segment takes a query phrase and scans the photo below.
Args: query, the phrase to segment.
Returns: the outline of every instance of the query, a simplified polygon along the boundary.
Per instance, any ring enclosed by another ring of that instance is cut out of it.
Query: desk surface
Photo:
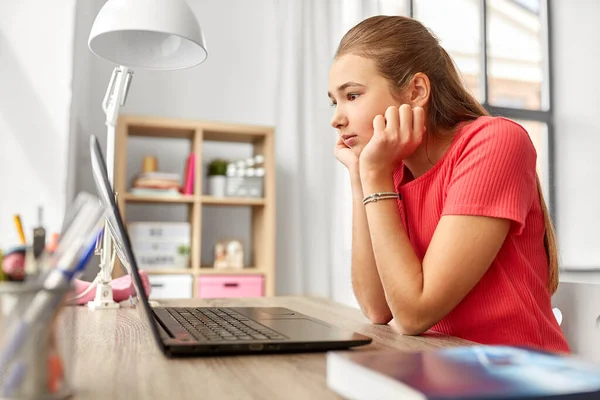
[[[140,320],[138,311],[131,309],[92,311],[84,307],[79,307],[67,311],[75,313],[75,342],[74,355],[75,369],[72,378],[76,399],[260,399],[340,399],[326,387],[326,372],[325,353],[231,356],[173,359],[168,359],[159,351],[144,322]],[[373,338],[373,344],[359,347],[352,351],[379,350],[393,348],[407,350],[424,350],[440,347],[470,344],[470,342],[457,338],[428,333],[418,337],[401,336],[391,325],[373,325],[356,309],[339,304],[323,298],[303,297],[267,297],[247,299],[190,300],[164,301],[161,305],[190,306],[276,306],[287,307],[325,321],[332,325],[358,332]]]

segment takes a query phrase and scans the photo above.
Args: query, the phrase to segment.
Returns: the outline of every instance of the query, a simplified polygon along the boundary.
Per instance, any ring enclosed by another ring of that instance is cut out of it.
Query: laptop
[[[371,343],[372,339],[363,335],[331,326],[324,322],[290,309],[277,307],[151,307],[143,287],[133,250],[108,178],[106,164],[97,138],[93,134],[90,139],[90,150],[94,178],[102,203],[106,206],[107,225],[113,240],[115,249],[122,264],[131,277],[137,296],[132,302],[148,325],[152,335],[161,351],[168,357],[185,356],[202,356],[220,354],[273,353],[339,350]]]

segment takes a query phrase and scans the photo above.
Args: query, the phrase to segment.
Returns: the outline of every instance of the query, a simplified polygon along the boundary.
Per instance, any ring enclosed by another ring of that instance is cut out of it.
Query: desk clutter
[[[8,250],[2,260],[2,269],[7,280],[0,283],[0,398],[66,398],[69,393],[67,371],[70,367],[69,353],[65,348],[71,341],[57,341],[57,335],[73,328],[72,313],[64,312],[65,299],[72,291],[75,277],[82,272],[93,254],[103,229],[104,210],[97,197],[81,193],[68,209],[60,237],[54,246],[46,246],[45,241],[40,244],[40,226],[34,229],[32,239],[29,244],[20,217],[15,216],[15,224],[22,248]],[[41,252],[35,250],[41,246]]]
[[[475,345],[471,346],[446,348],[421,352],[387,351],[333,352],[327,353],[327,386],[343,397],[355,400],[388,399],[424,400],[477,399],[495,400],[524,399],[600,399],[600,365],[583,361],[573,356],[553,354],[530,349],[507,346],[493,346]]]

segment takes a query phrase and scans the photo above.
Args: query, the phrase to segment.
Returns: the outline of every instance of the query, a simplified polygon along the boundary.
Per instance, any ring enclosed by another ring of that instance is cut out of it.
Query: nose
[[[339,107],[337,107],[335,112],[330,122],[331,126],[336,129],[340,129],[346,126],[347,126],[347,119],[343,113],[341,111]]]

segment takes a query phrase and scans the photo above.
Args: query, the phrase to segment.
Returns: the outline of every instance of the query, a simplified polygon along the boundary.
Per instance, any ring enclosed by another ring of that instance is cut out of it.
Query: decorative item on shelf
[[[216,242],[215,246],[215,259],[213,265],[214,268],[219,269],[233,268],[240,269],[244,268],[244,252],[242,243],[238,240],[224,240]]]
[[[260,155],[257,155],[252,158],[248,160],[247,159],[247,163],[251,161],[253,167],[248,168],[246,176],[245,185],[247,188],[247,192],[249,197],[263,197],[263,184],[265,172],[264,165],[264,156]]]
[[[243,268],[244,253],[243,246],[241,242],[237,240],[232,240],[227,243],[227,263],[230,268]]]
[[[133,195],[146,196],[175,197],[181,196],[180,175],[175,173],[158,172],[158,159],[154,156],[145,156],[143,160],[142,172],[135,176],[132,182],[132,187],[130,191]]]
[[[158,162],[157,157],[153,156],[144,156],[143,161],[142,172],[145,173],[150,173],[157,172],[158,166]]]
[[[260,155],[230,163],[227,167],[227,173],[226,195],[233,197],[253,197],[258,198],[263,197],[263,185],[265,173],[264,162],[264,156]]]
[[[180,245],[177,249],[177,255],[175,259],[175,264],[176,268],[180,268],[182,269],[187,268],[189,267],[190,255],[190,250],[191,250],[189,245]]]
[[[208,191],[209,195],[217,197],[225,197],[226,178],[228,162],[222,159],[213,159],[208,165]]]
[[[226,188],[226,196],[233,197],[239,196],[238,195],[239,188],[243,185],[244,179],[244,170],[242,166],[242,168],[238,167],[237,163],[228,163],[226,174],[227,175]]]
[[[227,261],[226,246],[226,242],[222,241],[220,241],[215,244],[215,257],[213,265],[214,268],[218,269],[223,268],[227,268],[228,266]]]

